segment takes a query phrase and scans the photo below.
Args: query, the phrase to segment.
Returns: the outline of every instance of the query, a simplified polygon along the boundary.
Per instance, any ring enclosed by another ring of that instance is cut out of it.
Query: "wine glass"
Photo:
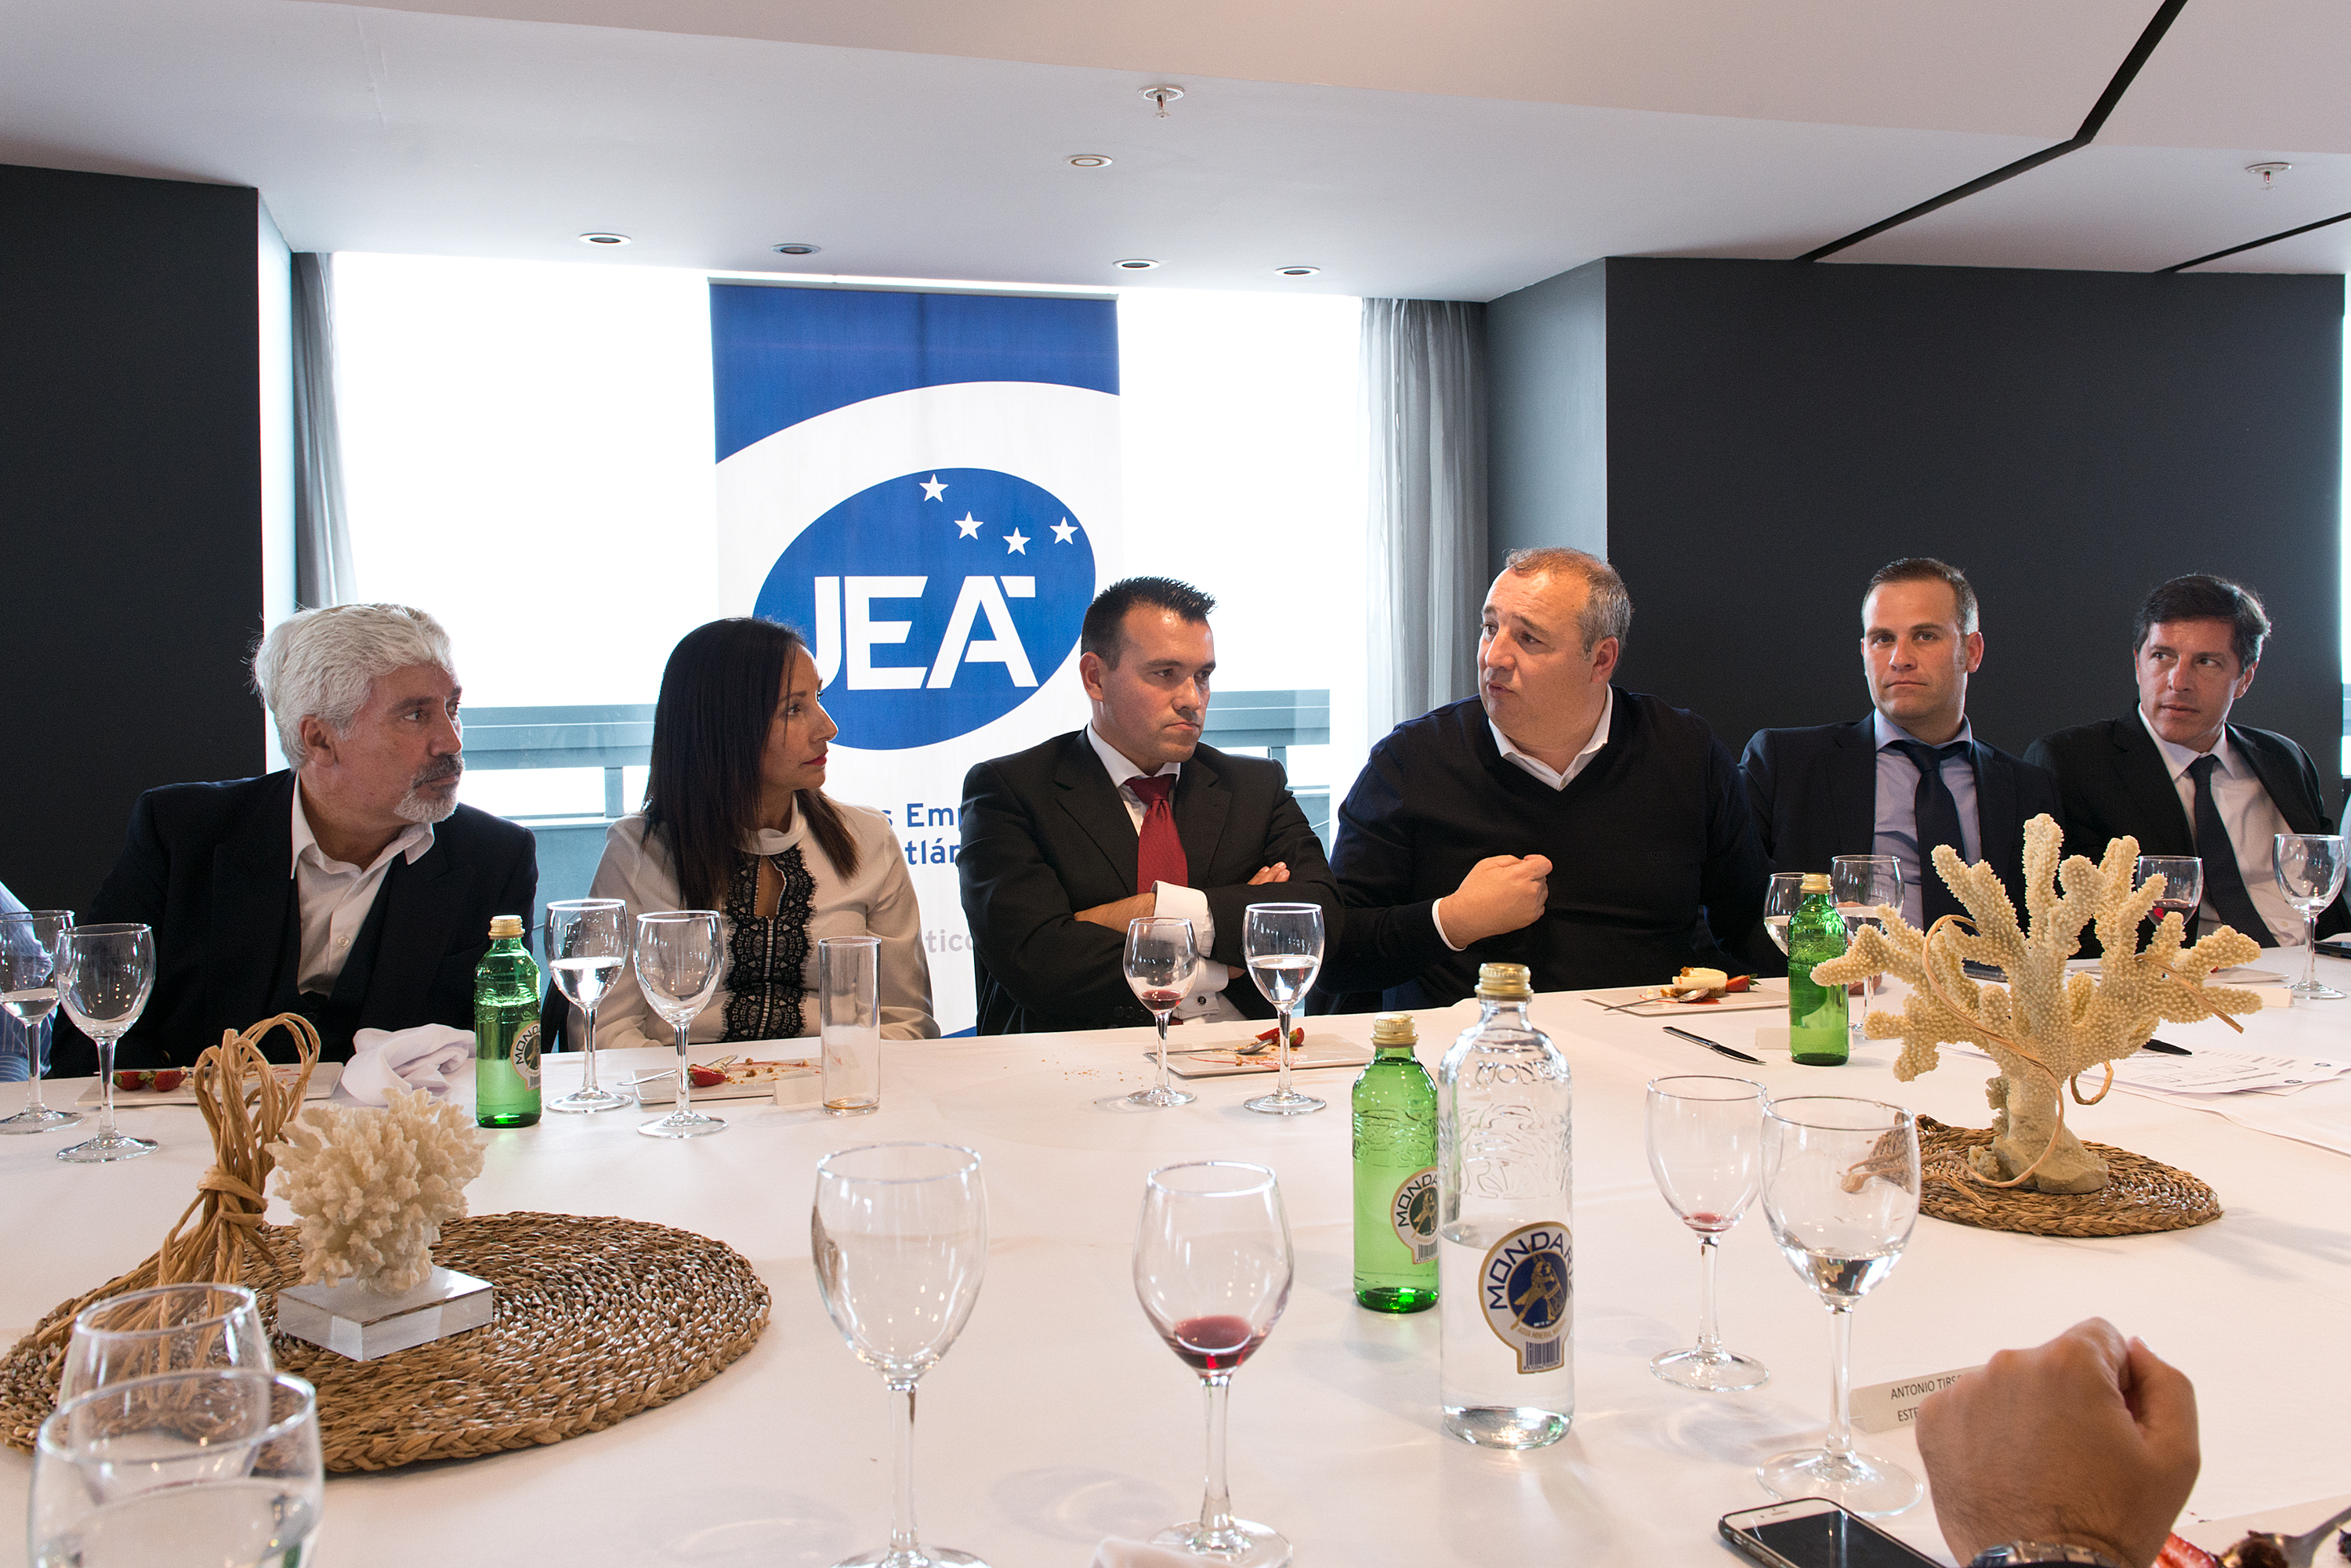
[[[1278,1012],[1278,1084],[1274,1092],[1244,1102],[1249,1110],[1276,1115],[1307,1114],[1325,1108],[1325,1101],[1293,1091],[1291,1084],[1291,1019],[1295,1008],[1311,988],[1322,960],[1324,937],[1322,910],[1313,904],[1257,904],[1246,906],[1243,947],[1252,980]]]
[[[2288,988],[2293,996],[2304,999],[2342,999],[2346,994],[2317,980],[2315,919],[2345,888],[2346,837],[2341,835],[2276,834],[2273,848],[2273,873],[2287,901],[2303,915],[2305,928],[2306,966],[2304,978]]]
[[[1797,873],[1775,873],[1771,878],[1764,903],[1763,922],[1768,935],[1783,955],[1788,954],[1790,943],[1789,928],[1792,918],[1800,909],[1802,900],[1802,885],[1804,874]]]
[[[68,911],[0,911],[0,1009],[24,1027],[28,1054],[27,1100],[22,1111],[0,1119],[0,1134],[33,1134],[76,1124],[83,1120],[81,1113],[47,1108],[43,1098],[40,1032],[59,1001],[58,971],[65,960],[66,936],[73,926],[74,915]]]
[[[1719,1239],[1735,1226],[1759,1192],[1765,1091],[1751,1081],[1716,1075],[1678,1075],[1656,1079],[1646,1086],[1646,1145],[1650,1169],[1668,1206],[1701,1239],[1702,1311],[1696,1347],[1660,1354],[1649,1363],[1656,1376],[1679,1386],[1709,1392],[1740,1391],[1761,1385],[1770,1375],[1761,1362],[1723,1349],[1717,1333],[1716,1258]]]
[[[166,1374],[226,1366],[271,1371],[275,1364],[253,1291],[242,1285],[201,1282],[164,1286],[126,1293],[85,1308],[76,1316],[60,1375],[57,1397],[61,1403],[102,1385]]]
[[[1853,1307],[1895,1266],[1914,1226],[1918,1204],[1919,1153],[1912,1113],[1898,1107],[1860,1099],[1812,1095],[1771,1101],[1764,1109],[1762,1198],[1772,1235],[1790,1264],[1828,1306],[1832,1322],[1833,1424],[1823,1447],[1784,1453],[1767,1461],[1756,1473],[1764,1489],[1781,1498],[1824,1497],[1858,1514],[1876,1516],[1900,1512],[1918,1500],[1923,1488],[1916,1478],[1889,1461],[1862,1456],[1852,1444],[1849,1403],[1850,1323]]]
[[[1845,925],[1848,948],[1858,931],[1865,926],[1883,928],[1884,921],[1876,910],[1887,905],[1900,912],[1904,904],[1905,882],[1898,861],[1893,856],[1869,855],[1834,856],[1832,867],[1833,895]],[[1881,977],[1873,974],[1864,983],[1865,1004],[1874,1005],[1879,991]],[[1860,1038],[1864,1026],[1863,1015],[1855,1013],[1849,1024],[1855,1040]]]
[[[545,1105],[549,1112],[589,1114],[635,1105],[632,1095],[599,1087],[595,1050],[596,1013],[601,999],[628,963],[627,911],[623,901],[609,899],[555,901],[547,906],[544,949],[552,982],[564,998],[585,1014],[584,1068],[581,1088]]]
[[[62,1404],[41,1426],[37,1440],[26,1521],[32,1568],[133,1563],[147,1568],[186,1568],[193,1564],[267,1563],[297,1568],[308,1559],[321,1514],[323,1470],[313,1388],[302,1378],[261,1368],[237,1367],[183,1372],[105,1385]]]
[[[893,1531],[889,1547],[845,1560],[836,1568],[924,1568],[930,1564],[986,1565],[967,1552],[918,1543],[914,1503],[913,1449],[915,1384],[956,1342],[975,1303],[987,1262],[987,1206],[978,1155],[967,1148],[921,1142],[862,1146],[835,1153],[818,1162],[810,1239],[818,1285],[827,1311],[857,1358],[880,1372],[896,1404]]]
[[[669,1115],[642,1124],[637,1130],[647,1136],[685,1138],[725,1132],[726,1122],[692,1110],[688,1045],[688,1028],[719,987],[723,967],[719,915],[711,911],[650,912],[638,917],[634,951],[635,976],[651,1009],[674,1028],[677,1044],[675,1106]]]
[[[96,1137],[57,1151],[57,1158],[74,1163],[100,1163],[140,1157],[157,1149],[156,1142],[120,1134],[115,1127],[113,1063],[117,1042],[139,1019],[152,990],[156,962],[152,932],[144,924],[111,924],[74,927],[67,936],[61,1000],[67,1014],[96,1043],[101,1090],[99,1131]]]
[[[1147,1177],[1133,1268],[1137,1295],[1150,1322],[1177,1356],[1201,1376],[1207,1405],[1207,1475],[1201,1515],[1157,1533],[1153,1543],[1189,1551],[1234,1568],[1275,1568],[1290,1561],[1290,1543],[1271,1527],[1231,1516],[1226,1463],[1227,1402],[1231,1374],[1264,1342],[1285,1309],[1295,1272],[1291,1242],[1277,1180],[1270,1170],[1247,1163],[1207,1162],[1161,1167]]]
[[[2153,903],[2151,918],[2158,923],[2167,915],[2176,913],[2182,916],[2185,941],[2194,942],[2199,907],[2202,897],[2202,865],[2199,857],[2140,855],[2136,862],[2134,886],[2141,886],[2156,876],[2164,878],[2164,891]]]
[[[1197,1096],[1170,1085],[1167,1061],[1168,1018],[1186,995],[1198,971],[1199,956],[1191,921],[1179,917],[1146,916],[1130,921],[1123,953],[1123,973],[1138,999],[1152,1013],[1158,1030],[1158,1079],[1155,1087],[1126,1095],[1127,1103],[1154,1107],[1170,1107],[1193,1102]]]

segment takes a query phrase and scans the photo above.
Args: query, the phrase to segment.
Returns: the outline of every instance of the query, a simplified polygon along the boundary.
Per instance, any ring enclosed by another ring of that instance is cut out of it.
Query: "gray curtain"
[[[356,598],[355,576],[340,468],[334,377],[332,314],[326,258],[315,253],[295,253],[292,258],[296,597],[298,609],[324,608]]]
[[[1475,694],[1474,663],[1488,570],[1487,425],[1482,304],[1368,298],[1362,304],[1362,366],[1368,433],[1368,730],[1374,742],[1396,724]]]

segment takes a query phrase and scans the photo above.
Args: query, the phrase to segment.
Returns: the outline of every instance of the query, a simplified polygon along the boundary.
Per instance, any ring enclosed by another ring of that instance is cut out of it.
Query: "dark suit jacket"
[[[2027,758],[2056,774],[2060,786],[2067,850],[2097,859],[2114,837],[2136,837],[2143,855],[2196,855],[2194,831],[2160,753],[2135,708],[2117,719],[2075,727],[2043,737],[2028,748]],[[2335,830],[2323,808],[2319,777],[2311,758],[2295,741],[2281,734],[2231,724],[2226,727],[2230,740],[2252,770],[2293,832],[2326,834]],[[2351,916],[2340,898],[2320,915],[2317,928],[2322,937],[2351,927]]]
[[[1740,766],[1759,835],[1776,872],[1827,872],[1835,855],[1874,853],[1877,750],[1873,720],[1857,723],[1758,731],[1749,741]],[[2062,821],[2057,780],[2043,768],[1979,741],[1973,743],[1980,848],[2021,911],[2025,905],[2022,831],[2024,823],[2043,811]],[[1928,862],[1921,875],[1937,875]]]
[[[145,792],[135,806],[124,849],[88,915],[89,922],[141,922],[153,928],[158,976],[146,1009],[117,1050],[120,1067],[187,1066],[226,1029],[241,1030],[281,1009],[293,993],[300,933],[290,873],[292,771],[251,779],[171,786]],[[356,1026],[393,1030],[432,1023],[471,1029],[475,970],[487,946],[487,925],[496,914],[532,918],[536,886],[535,842],[528,830],[463,805],[434,828],[434,844],[415,863],[393,858],[369,920],[381,930]],[[95,1049],[68,1025],[60,1025],[53,1055],[60,1077],[95,1072]],[[348,1059],[348,1036],[325,1041],[326,1060]]]
[[[1152,1021],[1123,977],[1123,934],[1074,919],[1075,912],[1134,895],[1139,834],[1100,759],[1081,729],[969,769],[964,789],[957,874],[974,945],[978,1034],[986,1035],[1143,1025]],[[1214,950],[1203,956],[1243,971],[1243,912],[1251,902],[1318,903],[1325,911],[1327,948],[1337,942],[1340,899],[1322,847],[1289,790],[1281,766],[1200,746],[1182,767],[1172,806],[1194,886],[1204,891],[1217,928]],[[1244,972],[1236,974],[1225,995],[1253,1017],[1273,1013]],[[1287,883],[1251,887],[1248,878],[1276,861],[1288,864]]]

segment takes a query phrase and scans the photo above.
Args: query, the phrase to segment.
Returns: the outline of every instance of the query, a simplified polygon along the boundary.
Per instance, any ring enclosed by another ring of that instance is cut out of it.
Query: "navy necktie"
[[[2203,909],[2263,946],[2275,946],[2275,938],[2252,901],[2239,866],[2236,851],[2220,817],[2211,787],[2211,777],[2220,763],[2216,755],[2207,754],[2188,768],[2194,785],[2193,815],[2196,848],[2203,868]]]
[[[1890,743],[1910,759],[1920,775],[1914,797],[1914,814],[1921,889],[1922,929],[1928,928],[1941,916],[1967,913],[1933,864],[1934,847],[1947,843],[1964,858],[1965,847],[1957,801],[1942,778],[1941,762],[1949,758],[1967,756],[1969,742],[1958,740],[1938,748],[1914,739],[1900,739]]]

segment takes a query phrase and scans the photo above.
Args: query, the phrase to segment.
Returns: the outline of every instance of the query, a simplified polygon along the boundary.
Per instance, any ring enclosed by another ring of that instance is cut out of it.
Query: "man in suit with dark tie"
[[[1166,578],[1133,578],[1108,587],[1094,600],[1081,624],[1080,672],[1092,710],[1086,727],[970,768],[965,785],[957,871],[974,945],[978,1034],[1005,1034],[1148,1024],[1150,1018],[1123,978],[1123,952],[1129,921],[1152,915],[1191,918],[1204,964],[1177,1017],[1216,1019],[1272,1016],[1246,971],[1242,947],[1245,906],[1272,901],[1321,904],[1333,941],[1340,899],[1322,851],[1277,764],[1199,745],[1215,662],[1208,595]]]
[[[1758,731],[1749,741],[1740,765],[1759,833],[1777,872],[1827,872],[1838,854],[1891,855],[1902,867],[1905,920],[1922,929],[1945,914],[1965,913],[1931,863],[1935,847],[1950,843],[1970,864],[1989,860],[2021,911],[2024,905],[2022,829],[2032,816],[2058,811],[2057,782],[2046,772],[1975,738],[1966,715],[1967,681],[1981,665],[1984,646],[1976,592],[1959,570],[1928,557],[1894,561],[1872,575],[1862,606],[1864,672],[1875,712],[1856,723]]]
[[[2286,903],[2274,877],[2273,855],[2276,834],[2333,832],[2313,758],[2284,735],[2229,723],[2230,710],[2252,685],[2270,623],[2257,595],[2225,578],[2193,573],[2168,580],[2150,592],[2137,615],[2132,640],[2139,703],[2125,716],[2061,730],[2036,740],[2026,756],[2059,778],[2068,850],[2096,857],[2115,836],[2135,836],[2144,855],[2197,855],[2203,862],[2199,935],[2225,924],[2267,946],[2302,944],[2303,917]],[[2338,898],[2317,921],[2321,936],[2351,928],[2344,900]]]
[[[142,1016],[118,1046],[119,1067],[187,1066],[223,1034],[291,1010],[319,1028],[325,1061],[348,1060],[357,1029],[397,1030],[431,1023],[470,1029],[475,975],[494,915],[532,915],[536,887],[535,842],[528,830],[455,802],[463,765],[457,719],[459,691],[446,632],[424,612],[397,605],[353,604],[305,612],[279,623],[254,656],[254,677],[292,768],[253,779],[168,786],[145,792],[135,806],[124,849],[87,915],[90,922],[141,922],[154,930],[156,981]],[[53,1049],[58,1076],[94,1072],[95,1046],[62,1023]],[[291,1061],[291,1041],[279,1030],[266,1042],[273,1056]]]

